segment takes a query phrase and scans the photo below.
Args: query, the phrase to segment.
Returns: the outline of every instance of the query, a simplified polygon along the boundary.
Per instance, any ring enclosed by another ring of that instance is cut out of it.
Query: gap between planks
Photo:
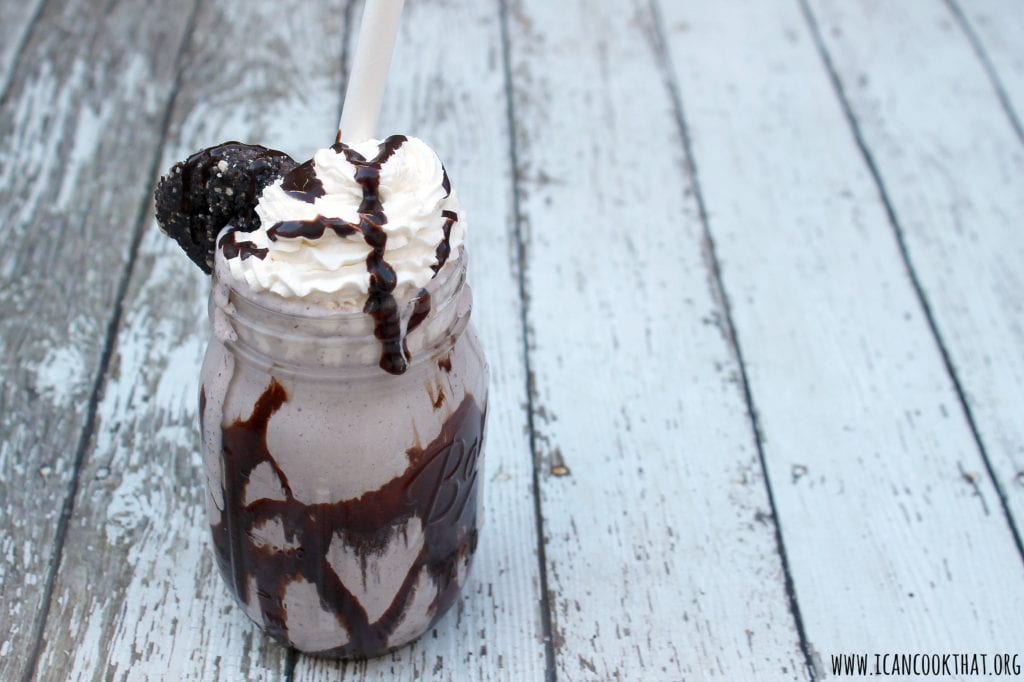
[[[1008,96],[1006,89],[991,59],[980,38],[963,12],[956,0],[945,0],[946,5],[954,16],[957,23],[967,38],[992,84],[995,93],[1019,140],[1024,144],[1024,127]]]
[[[182,59],[191,40],[200,2],[194,0],[175,57],[175,78],[161,117],[159,137],[149,170],[149,179],[144,197],[140,203],[134,220],[127,260],[119,279],[113,303],[113,311],[107,325],[100,360],[89,395],[83,426],[76,444],[70,477],[62,506],[48,567],[37,626],[32,636],[32,643],[21,679],[24,682],[31,682],[36,672],[57,575],[61,565],[65,541],[79,486],[79,477],[89,445],[95,430],[98,405],[106,380],[111,358],[116,344],[123,311],[123,305],[146,224],[150,199],[154,190],[164,147],[166,143],[175,102],[180,88],[183,69]],[[39,11],[33,21],[38,19]]]
[[[717,302],[722,311],[724,323],[724,333],[739,369],[741,389],[746,407],[774,526],[776,546],[783,573],[784,585],[789,608],[797,633],[807,672],[812,682],[817,679],[817,669],[810,649],[793,579],[764,449],[763,434],[751,389],[746,362],[735,324],[729,296],[726,290],[713,234],[711,229],[695,156],[678,81],[670,60],[661,11],[657,0],[649,0],[654,47],[672,104],[674,117],[678,127],[689,177],[697,207],[707,254],[707,264]]]
[[[736,668],[735,674],[762,668],[805,679],[808,675],[785,595],[774,531],[765,524],[767,505],[733,351],[722,337],[721,309],[713,292],[702,231],[672,104],[653,48],[649,0],[590,13],[582,5],[558,6],[530,0],[509,3],[517,119],[524,130],[518,138],[525,243],[530,258],[526,278],[530,309],[538,449],[545,458],[541,475],[548,575],[559,677],[668,679]],[[649,223],[676,226],[635,240],[614,219],[649,195],[662,197],[644,217]],[[620,172],[621,151],[667,139],[638,174]],[[562,480],[546,474],[562,447],[587,460],[587,467]],[[714,540],[726,523],[752,531],[734,555]],[[643,101],[651,116],[636,126],[634,101]],[[756,623],[735,616],[751,605],[763,615]],[[570,192],[557,180],[578,172],[580,184]],[[700,558],[736,559],[728,568],[700,563]],[[623,389],[608,391],[607,377],[622,376]],[[628,299],[614,277],[626,274]],[[750,576],[772,576],[769,589]],[[611,507],[601,504],[595,494],[617,501]],[[690,350],[678,352],[681,332]],[[703,570],[713,570],[714,578],[703,580]]]
[[[498,0],[502,62],[506,99],[506,112],[509,144],[508,150],[512,171],[511,175],[514,234],[516,242],[516,263],[518,291],[520,299],[520,323],[522,332],[527,408],[527,423],[530,455],[532,462],[532,486],[536,527],[541,599],[540,604],[546,662],[545,675],[546,682],[554,682],[557,678],[555,658],[550,596],[547,575],[547,563],[541,495],[540,464],[536,440],[534,393],[534,378],[530,354],[529,300],[526,294],[526,265],[527,259],[522,227],[521,190],[519,172],[520,167],[516,141],[517,132],[511,64],[511,44],[509,32],[508,0]]]
[[[505,407],[488,428],[488,451],[506,460],[489,480],[505,487],[487,490],[488,515],[501,514],[500,527],[487,529],[489,549],[473,569],[478,586],[451,610],[456,629],[435,630],[410,647],[385,658],[364,662],[328,662],[299,655],[293,680],[375,679],[490,679],[495,675],[518,679],[543,680],[546,667],[537,558],[522,554],[536,549],[537,539],[528,536],[536,531],[527,419],[527,400],[521,393],[527,384],[522,358],[518,293],[512,191],[507,146],[506,88],[501,59],[500,5],[494,1],[471,9],[446,2],[421,2],[407,7],[402,40],[398,45],[380,126],[382,130],[416,131],[437,148],[461,152],[443,155],[453,176],[467,179],[459,184],[461,197],[494,196],[487,209],[474,213],[473,223],[495,228],[473,247],[474,309],[507,310],[514,314],[484,316],[479,327],[492,368],[491,401]],[[435,39],[438,29],[463,24],[462,53],[440,48]],[[466,74],[451,76],[452,55],[467,64]],[[509,585],[516,585],[515,596],[509,593]]]
[[[901,259],[945,368],[980,456],[997,495],[1019,557],[1024,563],[1024,542],[1009,505],[1007,493],[996,472],[967,398],[961,379],[936,321],[931,304],[913,264],[906,242],[903,228],[897,216],[886,185],[860,127],[834,63],[822,37],[819,24],[807,0],[799,0],[800,7],[850,129],[868,171],[876,187],[900,254]],[[993,80],[999,92],[998,81]],[[1010,118],[1016,126],[1016,119]],[[1015,128],[1019,135],[1021,128]]]

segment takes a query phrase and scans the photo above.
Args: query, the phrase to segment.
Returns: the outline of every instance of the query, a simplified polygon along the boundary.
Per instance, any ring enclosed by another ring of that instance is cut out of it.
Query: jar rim
[[[258,364],[291,371],[332,370],[380,365],[375,370],[398,375],[455,344],[468,323],[472,305],[471,291],[466,283],[467,257],[465,246],[461,245],[424,287],[396,296],[397,324],[384,324],[385,337],[373,316],[362,308],[331,310],[320,300],[289,299],[272,292],[254,292],[251,287],[233,277],[221,258],[217,260],[209,303],[209,312],[214,334],[220,342]]]

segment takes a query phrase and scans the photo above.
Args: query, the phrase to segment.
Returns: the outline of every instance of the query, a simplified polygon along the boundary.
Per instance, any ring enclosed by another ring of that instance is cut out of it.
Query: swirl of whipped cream
[[[347,147],[341,144],[317,151],[312,160],[265,188],[255,208],[261,226],[253,232],[234,232],[221,239],[220,252],[226,259],[232,276],[257,291],[269,291],[287,298],[315,297],[347,302],[355,309],[365,304],[370,290],[368,258],[373,250],[372,239],[359,230],[365,187],[356,180],[361,166],[384,152],[376,194],[385,219],[380,226],[386,238],[383,260],[395,273],[395,297],[425,286],[450,254],[455,259],[464,240],[465,229],[457,201],[439,157],[420,138],[390,138],[384,141],[370,140]]]

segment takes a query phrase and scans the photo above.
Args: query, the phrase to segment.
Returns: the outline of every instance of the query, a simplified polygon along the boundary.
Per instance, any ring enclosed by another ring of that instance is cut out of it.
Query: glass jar
[[[466,579],[481,523],[480,463],[487,402],[488,372],[480,344],[469,323],[472,297],[466,282],[466,253],[460,252],[414,299],[398,301],[407,369],[398,376],[381,370],[382,346],[400,341],[375,338],[373,318],[360,311],[333,310],[327,302],[310,302],[254,292],[231,280],[222,267],[215,272],[209,310],[214,331],[201,373],[200,415],[207,486],[206,500],[216,560],[225,581],[250,618],[273,637],[304,652],[344,658],[377,656],[415,639],[433,625],[452,604]]]

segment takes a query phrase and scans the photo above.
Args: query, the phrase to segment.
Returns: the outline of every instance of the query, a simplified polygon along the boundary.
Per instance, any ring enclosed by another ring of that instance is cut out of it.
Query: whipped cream
[[[328,300],[361,310],[371,292],[372,251],[379,246],[381,230],[386,239],[381,260],[394,274],[395,286],[389,293],[401,298],[426,285],[448,257],[457,258],[466,233],[463,219],[440,158],[424,141],[413,137],[394,136],[385,140],[368,140],[348,147],[340,144],[317,151],[312,160],[265,188],[255,209],[261,226],[253,232],[231,232],[221,238],[218,257],[225,258],[232,277],[246,283],[252,290],[272,292],[286,298],[312,298]],[[372,173],[380,168],[375,203],[367,201],[366,168]],[[366,230],[366,220],[372,221],[380,230]],[[371,164],[380,153],[383,163]]]

